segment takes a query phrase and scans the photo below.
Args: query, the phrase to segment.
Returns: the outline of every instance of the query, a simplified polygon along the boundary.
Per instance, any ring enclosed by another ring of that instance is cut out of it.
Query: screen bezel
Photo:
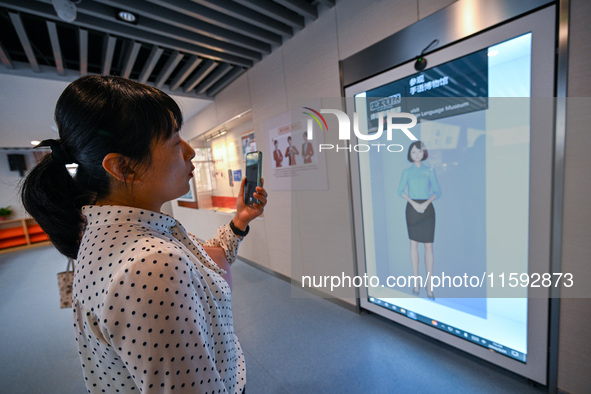
[[[244,203],[251,206],[253,205],[248,203],[251,201],[247,199],[251,196],[248,195],[252,185],[256,189],[257,186],[261,186],[262,160],[262,152],[258,151],[246,153],[245,160],[245,176],[246,180],[244,188]],[[257,167],[256,173],[256,179],[254,182],[248,178],[248,172],[249,162],[253,162]],[[256,199],[252,198],[252,203],[261,203]],[[256,190],[252,190],[253,194]]]
[[[551,6],[480,34],[468,38],[426,56],[430,68],[523,34],[532,32],[531,85],[531,98],[554,97],[555,6]],[[534,98],[531,109],[531,130],[537,130],[531,133],[530,159],[529,244],[529,272],[549,272],[550,264],[551,216],[553,160],[554,116],[545,104],[536,105]],[[362,287],[360,291],[360,303],[361,307],[474,355],[545,385],[547,381],[548,345],[548,299],[537,297],[528,300],[527,362],[523,363],[469,342],[369,302],[367,289]],[[357,268],[359,276],[366,272],[358,155],[353,152],[349,158],[351,187],[352,191]],[[413,60],[388,71],[345,87],[345,96],[350,97],[416,73]],[[352,119],[354,109],[348,106],[347,111]]]

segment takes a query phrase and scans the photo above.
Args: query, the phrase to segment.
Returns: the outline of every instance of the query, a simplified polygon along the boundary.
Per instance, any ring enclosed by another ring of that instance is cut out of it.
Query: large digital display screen
[[[371,150],[358,155],[365,265],[366,275],[380,277],[380,283],[387,283],[388,278],[422,277],[419,284],[407,282],[400,286],[369,286],[367,296],[369,302],[525,364],[528,359],[528,300],[526,290],[521,298],[491,297],[489,282],[483,286],[465,286],[450,279],[455,277],[488,279],[488,275],[499,275],[503,272],[528,272],[530,177],[530,111],[532,35],[527,33],[436,66],[355,94],[355,109],[363,132],[370,135],[380,128],[386,129],[384,112],[403,112],[415,115],[418,123],[410,130],[417,140],[413,140],[403,133],[394,133],[388,141],[386,133],[371,143],[402,146],[401,152]],[[450,286],[439,285],[447,276]]]

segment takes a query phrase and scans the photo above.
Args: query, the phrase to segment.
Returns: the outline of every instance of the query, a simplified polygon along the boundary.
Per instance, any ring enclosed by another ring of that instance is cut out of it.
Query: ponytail
[[[49,236],[51,241],[59,252],[70,258],[77,258],[80,239],[85,221],[81,213],[81,206],[94,202],[95,195],[81,188],[69,173],[64,164],[54,158],[51,154],[47,154],[37,166],[32,169],[22,184],[21,197],[24,207]]]

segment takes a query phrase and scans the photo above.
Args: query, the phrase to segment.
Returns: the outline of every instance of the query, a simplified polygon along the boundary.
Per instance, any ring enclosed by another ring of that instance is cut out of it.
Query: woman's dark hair
[[[424,144],[420,141],[415,141],[409,146],[407,154],[407,158],[409,162],[413,162],[413,161],[411,157],[411,150],[416,147],[418,149],[423,151],[423,157],[421,161],[427,160],[428,156],[428,152]]]
[[[21,196],[24,207],[46,232],[57,249],[67,257],[76,258],[85,222],[81,209],[84,205],[91,204],[108,194],[110,189],[109,175],[101,164],[108,153],[118,153],[128,158],[134,170],[145,168],[151,164],[151,145],[168,138],[181,127],[183,119],[179,107],[172,98],[158,89],[120,77],[92,75],[82,77],[68,85],[58,100],[55,111],[55,120],[59,130],[61,154],[48,154],[30,171],[22,185]],[[64,154],[78,164],[75,177],[71,176],[61,158]]]

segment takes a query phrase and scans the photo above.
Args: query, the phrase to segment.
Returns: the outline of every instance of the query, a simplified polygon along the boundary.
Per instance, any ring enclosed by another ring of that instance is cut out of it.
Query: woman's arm
[[[192,234],[189,234],[194,242],[198,242],[203,248],[217,248],[223,250],[229,264],[233,263],[237,255],[238,248],[242,239],[243,238],[234,234],[230,228],[229,224],[225,224],[217,229],[216,235],[212,238],[205,241],[202,241]],[[225,268],[221,267],[220,268],[225,270]]]
[[[416,207],[417,212],[422,213],[426,212],[425,211],[432,202],[433,201],[437,198],[436,197],[435,195],[432,195],[428,200],[422,203],[418,204],[418,210]]]
[[[404,170],[401,177],[397,192],[398,192],[399,196],[400,196],[404,199],[418,212],[419,210],[419,204],[413,200],[404,192],[407,187],[408,179],[408,171]]]
[[[217,265],[220,268],[227,272],[221,276],[228,282],[228,284],[232,290],[232,278],[231,274],[230,265],[226,257],[226,253],[224,249],[220,247],[210,247],[204,246],[204,250],[209,256]]]
[[[424,208],[421,212],[420,209],[421,204],[420,204],[413,200],[405,194],[404,192],[402,196],[405,200],[409,201],[408,202],[417,212],[422,213],[424,212]]]
[[[398,195],[403,198],[410,202],[408,197],[404,192],[407,186],[408,177],[407,170],[403,170],[397,191]]]
[[[429,176],[430,188],[434,196],[433,200],[434,199],[439,199],[441,196],[442,192],[436,176],[435,171],[432,167],[429,172]]]
[[[246,179],[243,178],[237,200],[237,211],[232,221],[235,227],[240,230],[245,231],[251,221],[262,214],[267,201],[268,194],[263,187],[256,187],[256,192],[253,196],[262,203],[260,204],[255,203],[251,206],[244,204],[244,188]],[[202,242],[198,241],[203,247],[221,247],[226,253],[227,259],[229,264],[233,263],[236,257],[239,244],[243,237],[235,234],[231,229],[229,223],[218,228],[216,236],[212,239]],[[265,183],[261,178],[261,186]]]
[[[429,181],[431,192],[433,193],[429,199],[423,203],[419,204],[419,209],[416,210],[422,214],[434,200],[440,198],[442,193],[438,182],[435,174],[435,170],[431,168],[429,171]]]

